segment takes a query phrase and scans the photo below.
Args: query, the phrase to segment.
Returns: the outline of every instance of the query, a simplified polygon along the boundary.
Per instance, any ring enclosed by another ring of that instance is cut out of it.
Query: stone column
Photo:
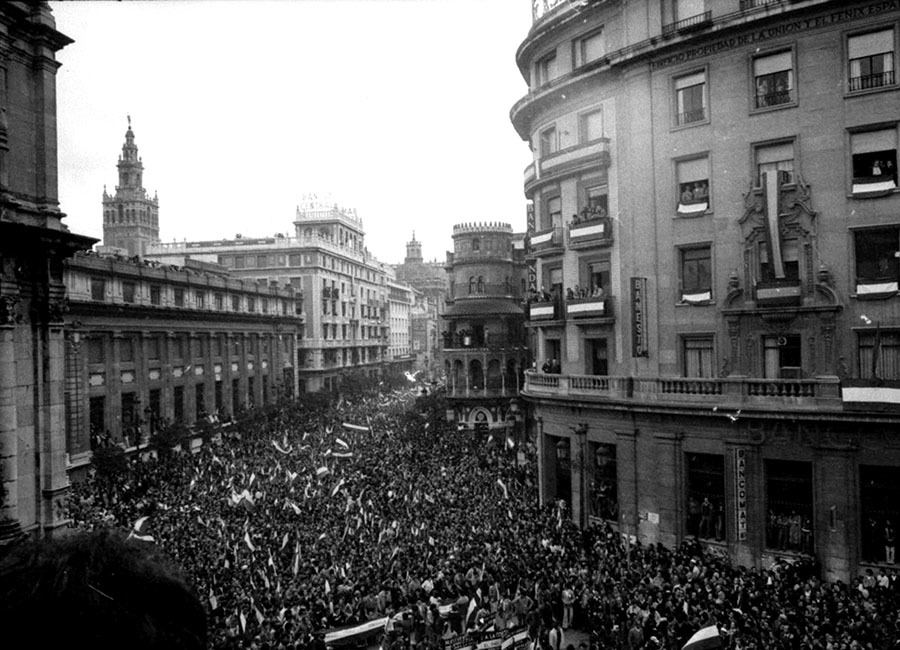
[[[648,519],[640,521],[642,528],[646,533],[648,543],[662,542],[665,546],[673,548],[681,541],[683,528],[684,510],[682,434],[678,432],[654,432],[655,461],[653,486],[654,493],[648,503]],[[652,514],[658,515],[658,523],[652,522]],[[649,509],[655,505],[654,510]]]
[[[46,369],[43,379],[43,417],[39,420],[41,448],[40,472],[41,478],[41,516],[40,523],[45,533],[51,533],[58,528],[68,525],[69,521],[66,517],[65,502],[69,486],[67,467],[64,390],[65,376],[65,347],[63,317],[65,311],[64,286],[53,283],[48,286],[50,294],[47,306],[48,323],[43,343]]]
[[[7,520],[15,522],[18,520],[18,493],[17,489],[18,469],[18,444],[17,419],[15,395],[16,391],[15,324],[18,317],[17,310],[17,299],[12,296],[1,296],[0,301],[0,459],[5,497],[0,508],[0,522]]]

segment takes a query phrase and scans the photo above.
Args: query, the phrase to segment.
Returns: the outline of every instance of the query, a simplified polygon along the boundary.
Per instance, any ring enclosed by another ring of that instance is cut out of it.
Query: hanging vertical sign
[[[735,487],[736,523],[737,541],[746,541],[747,537],[747,503],[746,480],[746,458],[744,449],[734,449],[734,465]]]
[[[534,233],[536,224],[535,221],[535,209],[533,201],[529,201],[527,205],[527,218],[526,222],[527,226],[526,233],[526,254],[530,252],[530,238]],[[534,259],[527,259],[528,277],[528,288],[530,292],[537,292],[536,263]]]
[[[647,278],[631,277],[632,351],[632,357],[649,357],[646,321],[646,304]]]

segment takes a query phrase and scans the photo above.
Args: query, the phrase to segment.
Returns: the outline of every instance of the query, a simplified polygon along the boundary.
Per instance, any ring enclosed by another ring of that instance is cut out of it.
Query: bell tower
[[[418,242],[415,237],[415,233],[413,230],[412,240],[406,243],[406,258],[404,263],[408,264],[415,263],[422,263],[423,261],[422,247],[421,242]]]
[[[103,199],[103,245],[120,249],[129,256],[144,256],[147,244],[159,241],[158,200],[156,194],[151,199],[143,186],[143,165],[135,143],[129,114],[125,141],[117,164],[118,172],[118,181],[114,195],[110,195],[104,186]]]

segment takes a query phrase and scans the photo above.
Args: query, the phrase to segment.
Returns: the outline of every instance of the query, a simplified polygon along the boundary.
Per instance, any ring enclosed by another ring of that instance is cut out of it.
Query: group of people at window
[[[779,513],[770,508],[767,519],[767,533],[766,544],[768,548],[805,553],[812,553],[813,549],[812,541],[813,537],[813,531],[811,519],[808,515],[802,515],[794,509],[788,510],[782,509]]]
[[[701,539],[714,539],[718,541],[724,541],[725,537],[724,505],[721,499],[712,499],[707,495],[701,498],[697,495],[690,495],[688,505],[688,517],[687,524],[688,534]]]
[[[578,285],[565,289],[565,296],[567,300],[591,298],[601,299],[605,297],[605,293],[603,289],[600,285],[594,284],[589,288]],[[556,302],[560,297],[561,288],[556,285],[553,286],[551,291],[547,291],[543,284],[538,291],[532,290],[529,294],[529,302]]]
[[[863,540],[862,551],[864,560],[896,564],[896,531],[890,518],[867,517]]]
[[[573,214],[571,223],[574,224],[606,218],[608,215],[606,208],[602,204],[599,203],[586,206],[578,213]]]
[[[681,184],[681,189],[680,204],[703,203],[708,201],[708,181],[697,181],[695,182],[687,182]]]

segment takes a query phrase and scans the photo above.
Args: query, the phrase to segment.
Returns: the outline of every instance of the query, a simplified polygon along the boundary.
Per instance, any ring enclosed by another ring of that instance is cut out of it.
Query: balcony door
[[[800,379],[802,372],[802,347],[800,334],[784,334],[782,335],[764,337],[764,377],[768,379]]]
[[[608,350],[606,337],[596,339],[586,339],[586,368],[587,374],[602,376],[608,375]]]

